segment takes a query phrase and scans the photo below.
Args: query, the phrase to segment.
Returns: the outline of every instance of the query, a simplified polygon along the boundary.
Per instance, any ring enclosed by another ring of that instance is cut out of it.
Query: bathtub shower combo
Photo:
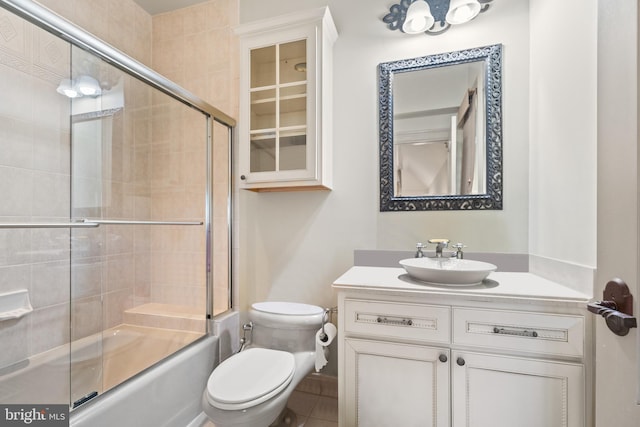
[[[73,413],[81,414],[83,407],[96,404],[109,389],[113,395],[143,380],[140,373],[167,363],[192,363],[198,358],[186,348],[214,357],[215,338],[208,336],[209,319],[230,309],[229,259],[229,182],[213,182],[213,176],[229,178],[229,156],[234,120],[158,74],[29,0],[0,0],[0,20],[0,262],[0,404],[68,404]],[[201,384],[193,401],[196,406],[213,362],[204,361]],[[213,269],[226,270],[221,283],[213,283]],[[226,229],[212,230],[213,218]],[[220,238],[213,252],[212,235]],[[214,288],[217,295],[227,295],[213,302]]]

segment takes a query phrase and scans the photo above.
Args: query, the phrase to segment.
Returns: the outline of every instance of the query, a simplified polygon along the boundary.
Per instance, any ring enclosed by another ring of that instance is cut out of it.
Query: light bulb
[[[466,22],[470,20],[473,14],[471,9],[468,5],[464,5],[454,10],[452,14],[452,20],[458,22]]]
[[[402,27],[402,31],[409,34],[415,34],[424,32],[433,26],[435,21],[431,13],[429,5],[423,0],[416,0],[411,4],[407,10],[405,21]]]
[[[476,17],[480,13],[481,7],[477,0],[452,0],[450,4],[450,8],[446,16],[446,21],[451,24],[454,25],[465,23]]]

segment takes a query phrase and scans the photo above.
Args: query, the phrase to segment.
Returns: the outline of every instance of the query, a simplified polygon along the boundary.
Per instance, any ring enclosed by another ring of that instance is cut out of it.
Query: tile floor
[[[311,374],[304,379],[293,392],[286,406],[296,413],[297,420],[297,424],[291,427],[338,427],[337,379],[336,377],[319,374]],[[208,422],[202,427],[214,427],[213,423]]]
[[[297,414],[297,427],[338,427],[337,378],[329,376],[316,374],[311,374],[304,379],[294,391],[289,399],[287,406]]]

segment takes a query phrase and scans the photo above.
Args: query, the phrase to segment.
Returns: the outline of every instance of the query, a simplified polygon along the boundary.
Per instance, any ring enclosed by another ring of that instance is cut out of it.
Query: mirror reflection
[[[486,47],[379,64],[380,82],[381,210],[502,209],[501,153],[501,45]]]
[[[448,67],[400,73],[395,78],[393,86],[394,128],[393,140],[395,196],[415,196],[461,194],[480,194],[485,192],[484,171],[484,103],[478,100],[484,100],[484,62],[478,61]]]

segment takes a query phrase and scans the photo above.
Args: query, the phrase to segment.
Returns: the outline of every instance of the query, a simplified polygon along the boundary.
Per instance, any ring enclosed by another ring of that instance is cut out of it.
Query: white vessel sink
[[[402,260],[399,262],[412,278],[424,282],[431,284],[453,286],[470,286],[480,284],[489,274],[497,269],[495,265],[484,262],[472,260],[451,258],[424,258],[411,258]]]

